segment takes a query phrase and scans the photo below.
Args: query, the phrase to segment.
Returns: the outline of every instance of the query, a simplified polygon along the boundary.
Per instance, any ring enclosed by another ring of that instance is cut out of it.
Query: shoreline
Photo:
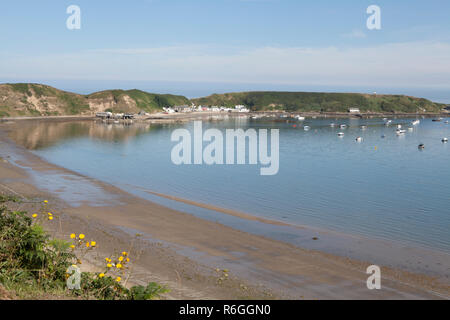
[[[133,120],[140,121],[165,121],[169,120],[178,121],[183,121],[203,118],[207,117],[224,116],[238,117],[243,116],[272,116],[289,115],[294,116],[299,115],[307,117],[328,118],[390,118],[403,117],[407,118],[422,117],[428,118],[435,117],[450,117],[450,112],[430,113],[385,113],[365,112],[354,114],[346,112],[319,112],[297,111],[252,111],[247,113],[233,112],[194,112],[166,114],[160,112],[151,114],[147,116],[139,116]],[[33,120],[56,121],[94,120],[101,120],[94,114],[79,115],[44,116],[0,117],[0,123],[4,122]],[[283,118],[283,120],[291,120],[289,117],[287,118]]]
[[[60,205],[67,214],[66,220],[80,219],[98,225],[97,234],[113,229],[119,233],[125,230],[137,230],[151,239],[151,243],[164,242],[169,247],[176,247],[190,258],[189,268],[196,270],[196,260],[212,264],[229,264],[233,275],[235,270],[237,282],[260,282],[279,294],[266,297],[276,296],[294,298],[304,297],[308,299],[363,298],[385,299],[396,298],[449,298],[449,285],[436,283],[433,277],[383,267],[387,275],[388,290],[381,292],[368,291],[365,285],[367,263],[314,250],[303,249],[284,242],[240,231],[221,224],[208,221],[186,213],[177,211],[135,196],[108,184],[78,175],[82,179],[88,180],[114,199],[115,205],[93,205],[86,201],[76,208],[62,201]],[[28,162],[29,170],[39,171],[43,174],[56,171],[61,174],[78,176],[75,173],[48,163],[22,148],[21,152]],[[205,298],[220,297],[235,298],[236,288],[225,290],[219,287],[212,290],[215,294],[208,293]],[[0,163],[2,185],[6,185],[4,167],[9,167],[9,171],[24,170],[9,163]],[[201,278],[202,285],[194,290],[200,296],[206,291],[205,286],[211,287],[211,279],[206,280],[197,273],[196,277]],[[264,297],[267,290],[254,289],[251,296]],[[151,265],[158,270],[158,263],[146,261],[141,267],[145,271]],[[28,174],[23,180],[31,187],[35,187]],[[172,259],[186,259],[178,252],[172,253]],[[173,272],[169,277],[175,277],[171,283],[177,283],[179,277]],[[11,179],[6,174],[6,181],[11,185]],[[164,273],[163,269],[159,265],[160,273]],[[2,144],[9,143],[2,138]],[[10,188],[15,189],[14,183]]]

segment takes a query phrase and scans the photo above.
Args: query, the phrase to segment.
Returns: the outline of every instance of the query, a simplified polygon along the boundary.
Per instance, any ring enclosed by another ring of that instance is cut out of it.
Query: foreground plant
[[[43,202],[40,214],[32,214],[30,218],[26,212],[9,211],[5,206],[0,206],[0,283],[9,289],[32,290],[43,293],[54,292],[63,292],[66,296],[112,300],[144,300],[159,298],[163,293],[168,292],[166,288],[156,283],[150,283],[146,286],[135,286],[129,289],[121,284],[123,277],[131,275],[127,271],[130,260],[127,252],[123,252],[120,256],[106,260],[107,264],[105,271],[100,273],[82,272],[79,290],[68,290],[67,285],[67,280],[70,276],[67,272],[70,267],[81,263],[80,257],[97,247],[97,243],[93,241],[87,241],[84,234],[70,234],[71,242],[51,238],[39,223],[45,220],[49,222],[53,220],[53,214],[47,211],[47,202]],[[17,200],[3,197],[0,202],[3,203]]]

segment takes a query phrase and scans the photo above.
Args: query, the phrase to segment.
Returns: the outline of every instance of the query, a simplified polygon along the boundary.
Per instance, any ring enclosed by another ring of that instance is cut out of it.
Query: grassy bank
[[[156,283],[152,282],[145,286],[127,286],[127,282],[132,272],[132,252],[120,251],[104,258],[104,268],[98,272],[81,272],[79,267],[83,262],[84,257],[91,252],[96,250],[97,243],[93,240],[88,240],[84,234],[71,234],[68,240],[52,238],[43,226],[43,222],[58,223],[59,215],[49,212],[48,201],[41,202],[40,209],[33,213],[9,210],[7,204],[18,203],[24,200],[14,196],[0,195],[0,292],[4,298],[31,299],[49,298],[58,299],[87,299],[110,300],[147,300],[160,298],[168,289]]]

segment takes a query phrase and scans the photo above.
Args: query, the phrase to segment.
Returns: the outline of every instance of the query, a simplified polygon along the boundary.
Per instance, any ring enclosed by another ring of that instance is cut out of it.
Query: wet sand
[[[189,214],[174,210],[129,194],[116,187],[75,173],[48,163],[14,143],[7,136],[8,130],[14,130],[16,123],[0,127],[0,156],[5,160],[0,162],[0,189],[6,193],[15,193],[34,199],[49,199],[55,212],[60,212],[61,228],[52,225],[48,225],[55,235],[66,239],[71,232],[84,233],[98,243],[98,255],[88,256],[89,268],[99,268],[108,252],[129,249],[141,258],[134,265],[134,274],[130,281],[135,284],[150,280],[167,284],[172,291],[165,298],[172,299],[255,299],[272,298],[307,299],[449,299],[450,289],[448,278],[439,278],[381,266],[382,272],[382,290],[367,290],[365,269],[372,263],[338,256],[315,250],[308,250],[298,246],[237,230],[219,223],[202,219]],[[37,177],[48,177],[50,185],[54,176],[62,177],[65,182],[61,187],[55,179],[56,186],[50,194],[47,188],[38,188]],[[103,200],[92,202],[87,196],[83,202],[83,194],[80,185],[90,186],[89,192]],[[220,284],[216,281],[220,277],[215,268],[229,269],[230,278]],[[73,199],[64,199],[58,191],[59,187],[64,188],[64,194],[79,195]]]

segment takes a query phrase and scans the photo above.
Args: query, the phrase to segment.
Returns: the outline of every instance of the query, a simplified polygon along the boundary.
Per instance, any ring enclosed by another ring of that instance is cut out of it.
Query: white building
[[[164,107],[163,110],[168,113],[170,114],[175,113],[175,110],[173,108],[169,107],[165,108],[167,107]]]
[[[247,109],[244,105],[236,105],[235,108],[236,111],[241,112],[248,112],[251,110]]]

